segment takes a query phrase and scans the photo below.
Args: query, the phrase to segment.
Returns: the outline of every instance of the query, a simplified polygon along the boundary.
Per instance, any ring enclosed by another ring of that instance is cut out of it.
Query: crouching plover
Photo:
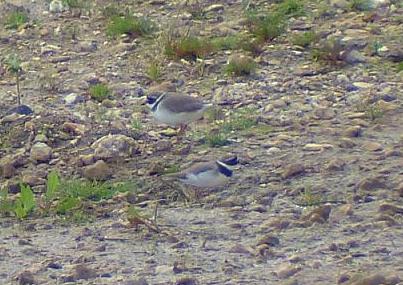
[[[208,162],[198,163],[183,171],[174,175],[178,180],[185,184],[204,188],[221,186],[225,184],[233,174],[233,170],[229,166],[238,164],[238,158],[235,156],[232,157]]]

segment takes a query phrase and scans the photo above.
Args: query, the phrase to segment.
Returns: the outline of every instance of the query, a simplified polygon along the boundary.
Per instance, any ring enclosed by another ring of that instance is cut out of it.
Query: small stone
[[[351,285],[376,285],[385,284],[386,279],[384,275],[380,274],[374,274],[370,276],[366,275],[368,274],[364,274],[356,277],[354,277],[351,279],[355,281],[353,281],[348,284]]]
[[[354,82],[353,85],[360,88],[365,89],[367,89],[373,87],[373,84],[372,83],[362,82]]]
[[[28,115],[33,114],[33,111],[29,106],[25,105],[20,105],[15,107],[14,107],[7,111],[5,115],[17,114],[22,115]]]
[[[25,271],[21,273],[20,273],[17,278],[18,280],[18,284],[21,285],[27,285],[38,284],[35,280],[33,273],[29,271]]]
[[[9,178],[13,177],[16,173],[16,169],[13,164],[13,163],[9,161],[4,161],[6,162],[0,162],[0,173],[1,177],[5,178]]]
[[[280,243],[280,239],[275,236],[271,235],[267,235],[258,240],[257,245],[266,244],[273,247],[278,246]]]
[[[329,218],[331,210],[331,206],[329,205],[323,205],[313,210],[301,219],[308,221],[312,223],[325,223]]]
[[[106,163],[102,160],[98,160],[97,162],[92,165],[87,166],[84,168],[83,175],[86,178],[92,180],[107,180],[111,175],[111,170],[108,165],[107,163]]]
[[[229,249],[229,250],[230,253],[234,253],[248,255],[253,255],[253,249],[249,248],[246,247],[241,244],[237,244],[235,245]]]
[[[166,81],[159,84],[151,86],[148,90],[148,91],[150,94],[155,93],[172,92],[176,92],[177,88],[176,84],[170,81]]]
[[[303,150],[308,151],[321,151],[325,149],[329,149],[333,148],[333,145],[327,144],[323,144],[307,143],[303,148]]]
[[[72,105],[86,101],[84,100],[86,99],[82,96],[75,93],[71,93],[63,98],[66,104],[71,105]]]
[[[350,64],[364,63],[367,62],[367,58],[363,55],[357,50],[353,50],[349,52],[348,52],[345,58],[345,62],[349,63]]]
[[[302,174],[305,172],[305,168],[303,164],[299,163],[295,163],[293,164],[287,165],[284,169],[282,173],[282,177],[283,179],[287,179],[297,175]]]
[[[34,161],[38,163],[39,162],[45,162],[49,161],[52,156],[52,149],[45,143],[39,142],[35,144],[34,144],[31,149],[30,158]]]
[[[358,184],[358,186],[359,190],[364,191],[371,191],[379,189],[385,189],[386,187],[386,185],[380,178],[376,177],[370,177],[368,178],[363,178]]]
[[[130,157],[137,151],[136,144],[135,140],[133,138],[118,134],[119,135],[108,135],[101,138],[94,142],[91,147],[95,150],[94,154],[97,159],[116,161],[122,158]]]
[[[195,278],[187,277],[183,277],[179,279],[175,282],[175,285],[197,285],[198,283],[196,279]]]
[[[339,158],[334,158],[329,162],[325,168],[325,170],[330,171],[341,171],[343,170],[345,165],[346,165],[345,161]]]
[[[393,102],[388,102],[383,100],[379,100],[377,103],[377,107],[378,106],[380,110],[385,111],[383,112],[391,111],[395,110],[399,108],[399,105]]]
[[[62,126],[62,130],[68,133],[70,133],[76,135],[82,135],[84,134],[86,129],[85,125],[73,123],[71,122],[65,122]]]
[[[79,164],[80,166],[84,166],[92,164],[95,162],[95,158],[93,154],[86,154],[84,155],[84,154],[79,156]]]
[[[30,186],[35,186],[44,185],[46,182],[46,180],[35,173],[26,173],[28,174],[24,174],[22,178],[22,182],[25,184],[27,184]]]
[[[343,205],[339,207],[339,211],[340,211],[342,215],[351,216],[352,216],[354,212],[353,211],[353,205],[351,204],[347,204]]]
[[[213,4],[204,9],[204,12],[208,13],[209,12],[219,12],[224,10],[224,5],[220,4]]]
[[[123,285],[149,285],[149,284],[145,278],[140,278],[136,280],[130,280],[125,282]]]
[[[283,279],[288,278],[294,275],[302,269],[301,267],[289,264],[284,264],[280,265],[275,273],[280,279]]]
[[[59,13],[63,12],[65,8],[64,7],[62,1],[58,0],[54,0],[50,2],[49,7],[49,11],[52,13]]]
[[[316,109],[315,108],[314,114],[317,119],[328,120],[332,119],[336,116],[336,112],[334,109],[330,108],[321,107]]]
[[[360,137],[362,134],[362,128],[359,126],[351,126],[353,127],[348,127],[344,132],[344,136],[347,137]]]
[[[386,203],[379,205],[379,212],[385,212],[393,216],[394,215],[399,214],[403,214],[403,207],[399,207],[395,205],[387,203]]]
[[[382,145],[376,142],[368,142],[363,144],[363,148],[369,151],[374,151],[372,152],[383,150],[383,149]]]
[[[94,278],[98,276],[97,272],[93,269],[83,264],[79,264],[75,266],[73,276],[74,280],[76,280],[85,279],[86,280]]]
[[[350,280],[350,276],[348,274],[344,273],[345,274],[341,274],[338,279],[337,284],[342,284]]]
[[[338,142],[339,147],[344,148],[348,148],[348,149],[352,148],[356,146],[356,143],[352,140],[348,138],[341,138],[339,144]]]
[[[349,7],[349,2],[345,0],[330,0],[330,5],[335,8],[337,8],[344,9]]]

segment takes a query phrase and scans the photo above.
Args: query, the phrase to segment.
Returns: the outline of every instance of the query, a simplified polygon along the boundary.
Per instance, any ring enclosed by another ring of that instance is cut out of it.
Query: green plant
[[[101,9],[102,15],[106,18],[110,18],[118,16],[122,16],[123,14],[118,6],[114,4],[111,4],[106,6]]]
[[[58,173],[56,171],[52,171],[48,174],[47,179],[47,186],[45,194],[45,200],[48,202],[52,201],[55,198],[56,194],[56,193],[60,185],[60,181]]]
[[[97,83],[99,84],[92,85],[89,90],[90,97],[97,101],[100,102],[110,97],[111,93],[107,85],[102,83]]]
[[[302,193],[301,191],[301,194],[298,200],[300,201],[297,204],[307,207],[308,206],[312,206],[320,204],[322,200],[319,195],[314,194],[311,189],[311,187],[306,187]]]
[[[280,14],[286,15],[291,17],[300,16],[304,14],[304,6],[303,1],[299,0],[285,0],[276,7],[277,12]]]
[[[377,40],[376,40],[372,43],[371,48],[371,54],[374,55],[379,55],[379,52],[380,50],[383,46],[383,44]]]
[[[309,32],[306,32],[294,35],[294,36],[291,40],[292,44],[303,47],[307,47],[318,40],[318,37],[315,32],[311,31],[307,31]]]
[[[109,37],[116,38],[124,34],[134,37],[137,36],[143,36],[151,34],[156,28],[153,22],[147,18],[143,17],[139,18],[127,15],[121,17],[117,16],[113,16],[110,20],[107,26],[106,32]]]
[[[8,198],[8,192],[6,188],[1,188],[0,191],[0,214],[1,216],[5,216],[9,215],[14,212],[13,202]]]
[[[219,131],[214,130],[205,134],[204,139],[203,137],[203,142],[208,145],[212,147],[217,147],[224,146],[229,144],[228,135],[227,133]]]
[[[264,15],[259,15],[253,12],[247,14],[247,26],[251,34],[255,36],[260,42],[272,41],[279,36],[285,31],[286,25],[286,18],[284,14],[280,13],[271,13]]]
[[[13,11],[15,12],[11,12],[6,19],[5,24],[6,28],[11,29],[18,29],[25,24],[28,20],[28,16],[25,12],[21,11]]]
[[[18,197],[14,204],[14,212],[19,219],[23,219],[27,217],[33,210],[36,205],[36,203],[34,195],[31,189],[28,185],[20,184],[21,194],[20,192],[20,197]]]
[[[397,65],[397,71],[398,73],[402,71],[403,71],[403,60],[401,63],[400,61]]]
[[[373,8],[372,0],[350,0],[349,4],[349,8],[354,11],[367,11]]]
[[[140,133],[143,128],[143,126],[141,120],[138,118],[136,118],[134,117],[131,122],[131,128],[134,132],[136,134],[140,134]]]
[[[19,105],[21,105],[21,101],[20,84],[20,76],[22,71],[21,62],[20,58],[15,54],[12,54],[7,58],[5,63],[8,71],[13,74],[15,75],[16,79],[17,99],[18,106]]]
[[[62,0],[62,3],[65,8],[66,6],[72,9],[76,8],[79,9],[89,9],[90,7],[91,1],[87,0]]]
[[[163,174],[171,174],[176,173],[180,171],[180,169],[179,165],[175,164],[171,164],[173,165],[166,166],[164,169]]]
[[[217,37],[210,39],[211,44],[214,50],[234,50],[240,48],[240,44],[242,43],[243,39],[243,38],[238,36],[232,35],[234,36]]]
[[[254,60],[250,57],[245,56],[241,55],[239,56],[235,55],[230,58],[228,63],[225,68],[225,73],[228,75],[241,76],[248,75],[252,74],[255,70],[256,68],[256,64]]]
[[[231,112],[229,117],[227,120],[223,122],[222,126],[222,130],[226,132],[241,131],[249,129],[257,125],[256,110],[249,108],[243,108],[235,111]]]
[[[169,37],[165,38],[164,47],[164,51],[167,56],[172,58],[176,58],[192,60],[196,60],[197,58],[201,58],[205,56],[212,51],[212,47],[209,41],[205,39],[198,38],[193,36],[185,35],[186,36],[174,37]]]
[[[146,69],[146,73],[149,78],[154,81],[158,81],[161,79],[162,73],[162,66],[161,62],[156,60],[152,60],[149,64]]]

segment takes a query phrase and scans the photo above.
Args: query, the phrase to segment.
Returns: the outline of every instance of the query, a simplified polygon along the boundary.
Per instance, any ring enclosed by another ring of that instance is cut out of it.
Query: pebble
[[[313,210],[306,215],[307,216],[302,217],[302,220],[308,221],[312,223],[325,223],[329,218],[331,210],[331,206],[329,205],[323,205]]]
[[[13,177],[16,173],[16,171],[17,171],[12,162],[8,161],[3,161],[5,162],[0,162],[0,176],[4,178],[9,178]]]
[[[293,164],[288,165],[283,169],[282,173],[282,177],[283,179],[287,179],[297,175],[302,174],[305,172],[305,168],[303,164],[299,163],[295,163]]]
[[[302,270],[303,269],[299,266],[293,265],[286,263],[288,264],[283,264],[279,266],[275,273],[280,279],[283,279],[288,278],[294,275],[298,272]]]
[[[325,166],[325,170],[330,171],[342,171],[344,168],[346,164],[346,162],[342,159],[338,158],[334,158]]]
[[[380,179],[382,178],[374,177],[366,177],[368,178],[363,178],[358,184],[358,186],[359,190],[364,191],[374,191],[372,190],[382,189],[386,188],[386,184]]]
[[[270,234],[259,239],[259,242],[258,240],[257,245],[266,244],[272,247],[278,246],[280,243],[280,242],[279,238]]]
[[[376,142],[367,142],[363,144],[363,148],[369,151],[373,151],[372,152],[383,150],[383,149],[382,145]]]
[[[181,278],[177,280],[176,279],[175,285],[196,285],[198,284],[197,279],[190,277],[183,277]]]
[[[83,172],[83,176],[88,179],[93,180],[106,180],[111,176],[112,172],[110,168],[107,163],[106,163],[102,160],[98,160],[98,161],[91,165],[85,167]]]
[[[344,132],[344,136],[347,137],[360,137],[362,134],[362,128],[359,126],[351,126],[353,127],[348,127]]]
[[[75,266],[73,276],[74,281],[82,279],[86,280],[94,278],[98,276],[97,272],[93,269],[83,264],[79,264]]]
[[[121,158],[129,157],[133,155],[137,151],[135,139],[131,138],[124,135],[118,134],[116,135],[108,135],[101,138],[94,142],[91,146],[92,149],[94,149],[94,154],[96,159],[108,160],[115,161]]]
[[[18,282],[19,285],[27,285],[38,284],[35,279],[33,273],[29,271],[25,271],[21,273],[20,273],[17,278]]]
[[[32,146],[30,154],[30,158],[34,161],[38,163],[39,162],[45,162],[49,161],[52,156],[52,150],[46,143],[38,142]]]

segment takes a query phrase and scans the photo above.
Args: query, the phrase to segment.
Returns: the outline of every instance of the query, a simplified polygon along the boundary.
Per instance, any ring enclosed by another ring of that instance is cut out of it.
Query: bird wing
[[[166,99],[161,102],[164,106],[165,107],[169,110],[176,113],[189,112],[195,112],[200,110],[204,108],[205,104],[197,98],[191,96],[185,95],[169,95]]]

